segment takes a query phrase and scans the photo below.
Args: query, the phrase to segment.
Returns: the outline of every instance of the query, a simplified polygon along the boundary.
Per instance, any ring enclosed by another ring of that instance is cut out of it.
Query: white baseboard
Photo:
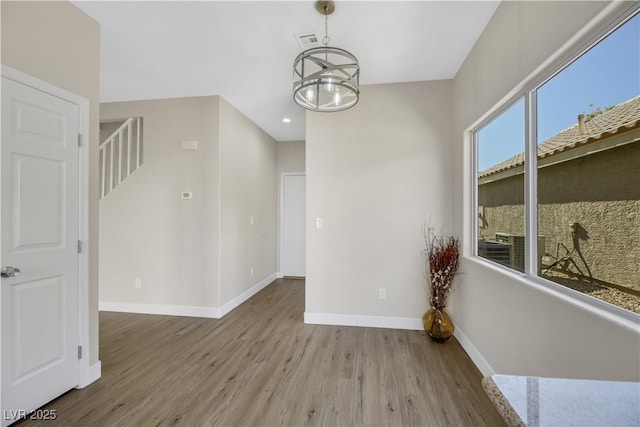
[[[278,278],[279,279],[284,277],[283,273],[279,272],[276,273],[276,278]]]
[[[276,280],[277,274],[273,273],[246,291],[231,300],[223,305],[219,309],[219,317],[222,317],[247,300],[274,281]]]
[[[178,305],[153,304],[113,302],[103,301],[99,302],[99,310],[103,311],[124,312],[129,313],[165,315],[208,318],[221,318],[257,293],[271,283],[276,279],[276,273],[270,275],[246,291],[231,300],[220,307],[188,306]]]
[[[98,362],[90,366],[84,368],[84,372],[81,372],[81,377],[79,385],[75,388],[79,389],[83,388],[98,380],[101,376],[101,361]]]
[[[125,312],[129,313],[167,315],[192,317],[215,318],[220,318],[220,309],[216,307],[190,306],[174,305],[154,304],[111,302],[101,301],[99,304],[99,310],[104,311]]]
[[[417,330],[422,330],[423,326],[420,318],[408,318],[377,316],[357,315],[345,314],[323,313],[316,313],[304,312],[304,323],[309,324],[369,327],[394,329]]]
[[[456,326],[454,330],[454,335],[463,348],[477,367],[485,377],[490,376],[496,374],[495,370],[491,366],[477,349],[463,332]]]

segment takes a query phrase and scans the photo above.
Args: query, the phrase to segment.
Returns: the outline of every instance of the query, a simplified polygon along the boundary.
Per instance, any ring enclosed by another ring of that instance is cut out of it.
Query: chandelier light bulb
[[[331,72],[328,72],[323,75],[323,81],[325,81],[324,89],[328,92],[333,92],[335,88],[335,83],[334,85],[335,80],[333,79],[333,75],[335,75]]]
[[[312,102],[313,102],[315,97],[314,95],[314,91],[312,88],[308,88],[306,91],[306,96],[305,96],[307,101]]]
[[[335,106],[340,106],[342,103],[342,96],[338,89],[336,87],[336,91],[334,95],[333,101]]]

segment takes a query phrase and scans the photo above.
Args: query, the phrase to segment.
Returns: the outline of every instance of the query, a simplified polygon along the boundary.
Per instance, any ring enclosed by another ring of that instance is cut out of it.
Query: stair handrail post
[[[136,120],[136,148],[137,152],[136,157],[136,170],[141,164],[140,160],[141,148],[141,119],[139,116]]]
[[[140,156],[141,152],[141,117],[131,117],[123,122],[108,138],[99,145],[99,151],[102,155],[100,176],[102,180],[101,185],[101,199],[105,197],[118,185],[130,176],[130,174],[141,166]],[[133,154],[133,145],[134,139],[133,128],[134,122],[136,125],[136,131],[135,135],[136,141],[136,153],[137,157],[134,166],[133,171],[131,170],[132,164],[131,158]],[[106,156],[109,152],[109,185],[106,184],[107,176],[107,163]],[[118,154],[116,159],[114,146],[118,143]],[[123,173],[123,169],[126,165],[126,173]],[[126,149],[124,141],[126,137]],[[117,168],[117,178],[115,175]]]
[[[117,182],[116,186],[122,182],[122,161],[123,136],[124,134],[122,129],[118,134],[118,175]]]
[[[101,163],[101,198],[105,196],[106,186],[106,149],[102,147],[100,147],[98,152],[102,154]]]
[[[127,129],[127,162],[126,177],[129,177],[131,173],[131,166],[132,144],[132,126],[128,126]]]
[[[114,177],[113,175],[114,165],[114,145],[115,145],[112,140],[109,145],[110,151],[110,161],[109,186],[109,193],[112,189],[113,190],[114,185],[113,184]]]

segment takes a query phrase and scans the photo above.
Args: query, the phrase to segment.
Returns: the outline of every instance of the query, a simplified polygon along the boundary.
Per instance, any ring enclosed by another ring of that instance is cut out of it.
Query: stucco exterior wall
[[[631,144],[610,149],[551,166],[538,169],[538,199],[539,203],[538,220],[539,234],[546,238],[546,248],[541,249],[555,257],[567,255],[562,247],[558,252],[558,245],[563,244],[569,251],[573,248],[571,224],[578,223],[579,247],[586,265],[577,256],[573,256],[579,268],[586,274],[603,281],[632,288],[640,291],[640,171],[637,166],[640,162],[640,140]],[[479,213],[479,237],[494,239],[496,231],[522,235],[524,228],[523,185],[523,174],[481,185],[478,193]]]
[[[523,173],[515,176],[491,182],[483,185],[479,185],[478,192],[478,237],[488,240],[494,240],[496,232],[503,232],[513,234],[523,234],[525,227],[524,200],[524,178]]]

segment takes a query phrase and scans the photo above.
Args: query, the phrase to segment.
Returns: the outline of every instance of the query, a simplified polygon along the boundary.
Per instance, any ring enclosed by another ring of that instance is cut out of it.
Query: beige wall
[[[416,325],[428,307],[424,289],[421,228],[425,217],[438,227],[451,228],[451,188],[450,181],[452,158],[451,81],[427,82],[363,86],[360,103],[352,109],[337,114],[307,113],[306,150],[307,194],[307,250],[306,319],[318,315],[360,315],[365,323],[378,315],[393,324],[393,319],[412,319]],[[314,228],[315,218],[324,218],[324,229]],[[378,299],[379,288],[386,288],[387,299]]]
[[[100,125],[99,138],[101,144],[108,138],[113,135],[113,133],[125,122],[122,120],[111,122],[101,122]]]
[[[277,231],[276,182],[277,155],[275,140],[268,135],[222,98],[220,104],[220,205],[221,213],[220,234],[221,250],[220,303],[224,304],[246,291],[259,282],[276,273]],[[253,267],[253,276],[249,273]]]
[[[277,196],[278,218],[278,229],[277,233],[278,241],[278,247],[280,247],[280,219],[282,214],[281,210],[282,182],[282,174],[288,172],[305,172],[305,141],[286,141],[277,143]],[[280,268],[280,258],[279,260],[280,251],[278,251],[278,268]]]
[[[52,2],[2,1],[0,5],[1,15],[1,44],[2,64],[8,66],[85,98],[90,101],[90,171],[97,171],[98,158],[99,108],[99,24],[69,2]],[[89,287],[90,331],[90,363],[95,364],[98,359],[98,185],[97,174],[91,172],[90,181],[89,231],[90,245]]]
[[[210,96],[102,104],[101,119],[106,120],[127,117],[144,117],[144,165],[101,202],[101,276],[100,302],[106,304],[136,304],[138,308],[148,306],[169,306],[210,313],[235,299],[276,272],[276,142],[227,102],[218,96]],[[198,140],[198,151],[181,151],[180,142],[189,140]],[[182,200],[180,196],[183,191],[193,191],[193,200]],[[141,289],[135,289],[135,278],[143,280]]]
[[[218,162],[218,97],[204,97],[109,103],[101,104],[101,120],[109,120],[130,117],[144,117],[144,165],[100,202],[100,302],[215,307],[219,305],[217,288],[218,272],[218,176],[216,171]],[[182,151],[181,142],[187,140],[198,140],[198,151]],[[181,200],[182,191],[193,191],[193,200]],[[134,287],[136,277],[141,279],[142,286],[139,290]]]
[[[534,286],[519,276],[491,267],[465,256],[461,263],[464,280],[453,295],[450,310],[455,323],[475,349],[476,362],[499,373],[528,375],[628,380],[640,380],[640,336],[637,322],[615,318],[553,291]],[[456,228],[462,237],[467,255],[473,244],[470,233],[471,226],[475,221],[471,214],[471,172],[470,147],[463,139],[464,131],[511,91],[603,9],[608,3],[586,2],[503,2],[471,52],[454,80],[454,161],[451,175],[454,185],[454,211]]]
[[[285,172],[305,172],[305,141],[284,141],[277,143],[277,170],[278,176]]]

